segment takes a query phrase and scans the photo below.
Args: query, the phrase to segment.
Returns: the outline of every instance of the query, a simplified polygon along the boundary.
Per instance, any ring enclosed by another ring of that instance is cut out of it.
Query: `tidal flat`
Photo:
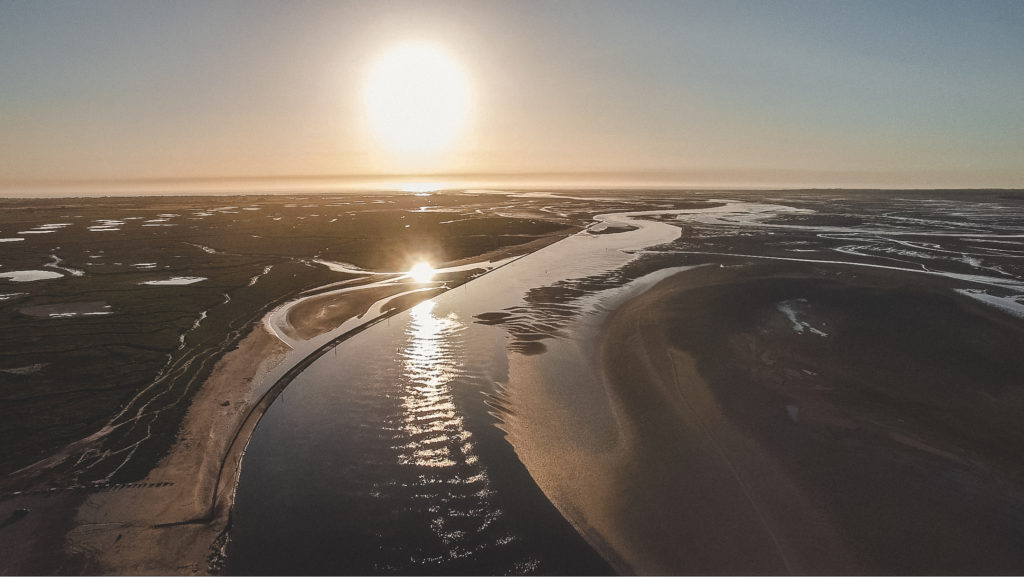
[[[203,383],[215,379],[214,368],[250,336],[258,340],[226,386],[247,390],[258,368],[277,349],[261,342],[262,318],[278,305],[327,285],[359,281],[362,275],[336,271],[317,262],[323,260],[352,263],[353,270],[384,271],[397,280],[414,262],[462,262],[485,256],[506,257],[577,230],[584,221],[525,212],[505,217],[500,195],[387,195],[85,198],[0,200],[0,232],[23,241],[6,244],[0,256],[3,332],[0,350],[0,392],[4,449],[0,462],[3,517],[24,508],[35,512],[4,531],[12,555],[4,555],[5,571],[41,573],[96,572],[106,570],[73,547],[63,556],[64,535],[85,496],[143,484],[155,500],[164,500],[173,480],[143,482],[185,437],[206,436],[211,423],[198,423],[199,431],[183,430],[183,423]],[[430,287],[459,284],[486,269],[457,271]],[[231,426],[216,434],[234,435]],[[217,408],[226,399],[208,400]],[[45,506],[33,503],[45,495]],[[216,462],[224,455],[206,455]]]
[[[328,195],[3,201],[0,236],[27,239],[3,245],[0,272],[55,272],[27,282],[0,279],[6,331],[0,369],[6,436],[0,536],[19,550],[4,560],[5,571],[25,573],[457,574],[1021,573],[1024,518],[1024,403],[1024,194],[1018,191],[558,191],[453,191],[428,195]],[[434,265],[433,278],[413,278],[408,270],[421,259]]]

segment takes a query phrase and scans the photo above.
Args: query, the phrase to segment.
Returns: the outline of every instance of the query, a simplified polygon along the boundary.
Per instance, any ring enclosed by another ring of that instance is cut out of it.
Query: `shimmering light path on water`
[[[601,216],[593,234],[584,232],[547,247],[366,330],[317,360],[289,386],[261,422],[245,456],[228,553],[229,573],[581,573],[610,571],[548,500],[547,496],[607,554],[643,559],[643,539],[627,534],[609,547],[609,519],[590,519],[579,487],[613,477],[625,416],[616,412],[596,361],[597,333],[605,314],[624,300],[687,266],[722,266],[767,259],[857,268],[877,268],[903,274],[945,277],[960,294],[978,300],[999,298],[1003,309],[1020,303],[1019,218],[1004,228],[997,217],[985,217],[986,227],[956,227],[941,219],[909,220],[892,211],[892,200],[880,214],[817,214],[822,206],[795,195],[784,204],[722,200],[698,208],[650,210]],[[772,241],[757,254],[744,243],[752,231],[762,231]]]
[[[623,251],[663,243],[678,237],[678,227],[646,220],[633,231],[611,235],[579,234],[500,268],[480,279],[418,306],[364,332],[313,363],[288,388],[266,414],[247,450],[236,503],[227,570],[234,573],[608,573],[612,569],[589,547],[539,489],[496,424],[514,420],[504,386],[509,382],[506,330],[474,322],[477,315],[521,304],[529,289],[566,279],[606,273],[638,258]]]
[[[267,414],[246,455],[246,474],[240,485],[227,569],[231,573],[588,573],[609,571],[541,493],[502,437],[484,401],[496,383],[508,379],[494,373],[495,340],[467,339],[470,329],[495,331],[427,301],[319,359],[291,385]]]

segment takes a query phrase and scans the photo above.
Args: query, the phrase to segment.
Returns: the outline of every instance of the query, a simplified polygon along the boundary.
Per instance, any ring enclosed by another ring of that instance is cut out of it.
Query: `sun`
[[[426,43],[407,43],[393,47],[380,56],[371,67],[365,83],[365,103],[370,128],[375,138],[392,153],[426,155],[439,153],[447,150],[459,135],[467,119],[471,100],[469,81],[465,72],[456,59],[440,46]]]
[[[417,283],[426,283],[432,280],[436,271],[430,264],[424,261],[416,263],[409,271],[407,275]]]

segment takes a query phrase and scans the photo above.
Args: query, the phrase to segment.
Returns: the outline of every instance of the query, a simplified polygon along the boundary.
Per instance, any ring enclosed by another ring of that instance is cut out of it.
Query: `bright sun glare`
[[[410,43],[397,46],[384,53],[372,66],[365,87],[366,105],[370,127],[374,134],[390,151],[405,154],[436,154],[448,148],[459,134],[466,120],[470,103],[470,91],[468,79],[461,66],[447,51],[435,45],[422,43]]]
[[[435,274],[435,270],[429,263],[421,261],[415,264],[410,270],[408,274],[415,282],[420,283],[430,282],[433,278]]]

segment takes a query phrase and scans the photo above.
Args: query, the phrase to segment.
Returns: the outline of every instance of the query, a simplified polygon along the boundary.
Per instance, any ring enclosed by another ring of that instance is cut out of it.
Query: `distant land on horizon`
[[[420,192],[474,188],[643,189],[720,190],[1024,190],[1024,183],[1008,178],[1006,182],[968,181],[961,178],[930,177],[908,182],[891,172],[884,172],[768,171],[738,169],[715,171],[549,172],[493,173],[360,174],[168,177],[116,179],[45,179],[0,181],[0,198],[43,197],[226,194],[322,193],[328,192],[343,193],[393,191]]]

